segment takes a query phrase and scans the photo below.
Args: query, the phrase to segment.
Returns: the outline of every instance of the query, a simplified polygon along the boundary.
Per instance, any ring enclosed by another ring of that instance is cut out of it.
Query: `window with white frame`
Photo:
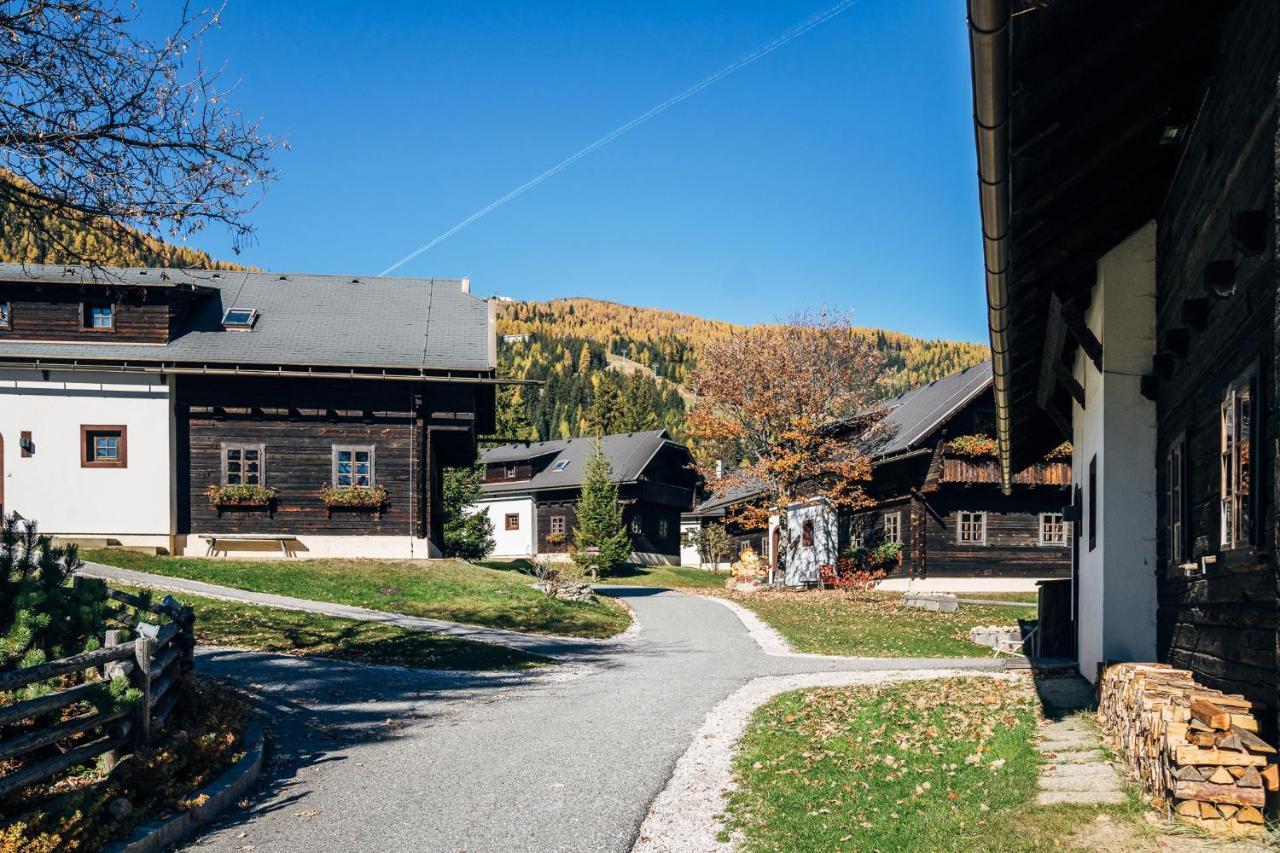
[[[263,444],[223,444],[222,449],[222,485],[263,485],[265,481],[265,454]]]
[[[659,519],[658,524],[658,535],[660,538],[664,538],[668,535],[669,527],[669,523],[667,519]]]
[[[1067,542],[1067,524],[1062,513],[1040,513],[1039,544],[1043,546],[1065,546]]]
[[[1251,543],[1253,534],[1253,446],[1254,374],[1251,370],[1226,389],[1220,411],[1220,543],[1223,548],[1235,548]]]
[[[550,533],[564,535],[566,527],[566,517],[562,515],[550,516]]]
[[[1170,447],[1166,460],[1167,492],[1167,508],[1168,517],[1167,528],[1169,564],[1174,567],[1180,564],[1187,558],[1186,537],[1186,459],[1185,436],[1179,436]]]
[[[632,534],[639,535],[643,533],[643,518],[638,514],[632,516],[630,523],[630,529]]]
[[[7,330],[11,328],[11,303],[5,302],[0,302],[0,329]]]
[[[967,544],[986,544],[986,526],[987,516],[986,512],[959,512],[957,526],[957,542]]]
[[[373,486],[374,481],[374,446],[334,446],[332,453],[332,482],[336,488],[365,487]]]
[[[901,510],[884,514],[884,529],[883,540],[887,543],[896,543],[900,544],[902,542],[901,523]]]
[[[517,466],[514,464],[509,464],[505,466],[505,475],[506,479],[515,479],[517,475]]]

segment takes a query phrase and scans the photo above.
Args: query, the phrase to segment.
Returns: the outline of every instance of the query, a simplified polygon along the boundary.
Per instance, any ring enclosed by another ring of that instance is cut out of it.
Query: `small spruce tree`
[[[50,660],[98,648],[105,623],[105,599],[100,582],[67,587],[66,582],[82,564],[74,546],[54,547],[48,537],[39,535],[36,523],[11,512],[0,524],[0,671],[37,665]]]
[[[449,469],[444,472],[442,509],[444,514],[443,535],[443,550],[445,555],[470,561],[481,560],[491,552],[495,546],[492,523],[487,512],[471,510],[481,496],[481,484],[482,468],[478,465],[468,467]]]
[[[623,508],[619,499],[619,489],[613,479],[610,465],[598,437],[585,471],[581,493],[577,508],[577,524],[575,528],[571,556],[576,565],[589,574],[594,579],[608,574],[623,564],[632,553],[630,537],[623,524]]]

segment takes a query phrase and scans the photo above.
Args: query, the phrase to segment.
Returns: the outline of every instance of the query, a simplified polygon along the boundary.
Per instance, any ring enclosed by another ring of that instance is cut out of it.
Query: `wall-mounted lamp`
[[[19,446],[21,452],[21,456],[25,458],[30,457],[35,454],[35,446],[30,431],[24,431],[20,433]]]

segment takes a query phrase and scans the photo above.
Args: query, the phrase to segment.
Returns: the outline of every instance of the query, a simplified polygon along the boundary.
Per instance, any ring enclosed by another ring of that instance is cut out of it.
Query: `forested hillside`
[[[698,344],[733,334],[734,324],[661,309],[632,307],[583,297],[539,302],[499,302],[499,373],[502,377],[538,380],[541,386],[511,386],[500,388],[497,439],[532,440],[664,428],[683,439],[683,420],[690,397],[686,385],[695,370]],[[200,251],[170,245],[142,235],[123,243],[105,231],[99,233],[51,215],[44,220],[48,234],[17,227],[0,228],[0,261],[34,263],[65,263],[64,251],[70,246],[82,256],[97,256],[105,266],[164,266],[233,269],[239,265],[216,261]],[[965,368],[987,357],[985,345],[919,339],[891,331],[859,330],[873,339],[886,361],[885,392],[886,396]],[[12,221],[0,201],[0,222]]]
[[[697,343],[731,335],[736,327],[732,324],[660,309],[642,308],[580,297],[540,302],[503,301],[499,306],[499,359],[502,376],[545,381],[541,394],[528,387],[504,391],[499,435],[504,438],[560,438],[593,433],[603,426],[606,432],[664,427],[682,437],[685,404],[673,383],[684,386],[696,367]],[[885,359],[884,395],[888,396],[963,369],[988,357],[988,347],[970,343],[920,339],[891,331],[863,329],[858,331],[872,339]],[[629,376],[608,366],[607,353],[627,358],[668,383],[636,371]]]
[[[135,231],[130,239],[120,240],[120,232],[113,229],[96,230],[51,212],[40,216],[40,228],[26,226],[30,213],[15,214],[5,196],[0,194],[0,257],[0,261],[19,263],[66,263],[69,257],[96,257],[103,266],[204,268],[209,269],[243,269],[241,265],[215,260],[204,252],[166,243]]]

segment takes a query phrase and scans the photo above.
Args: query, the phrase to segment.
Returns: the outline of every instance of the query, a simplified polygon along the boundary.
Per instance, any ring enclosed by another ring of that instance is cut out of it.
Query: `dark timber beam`
[[[1067,329],[1080,347],[1093,363],[1100,374],[1103,369],[1102,361],[1103,353],[1103,348],[1101,343],[1087,325],[1082,312],[1063,306],[1060,315]]]
[[[1057,294],[1051,294],[1036,397],[1037,405],[1044,410],[1053,398],[1058,375],[1054,364],[1061,364],[1068,331],[1062,319],[1062,309],[1061,302]]]
[[[1045,412],[1066,438],[1068,440],[1072,439],[1073,434],[1071,422],[1070,418],[1062,412],[1058,405],[1055,401],[1051,400],[1044,409]]]
[[[1083,409],[1086,405],[1084,389],[1076,379],[1068,366],[1059,359],[1054,365],[1054,371],[1057,378],[1063,385],[1076,403]]]

